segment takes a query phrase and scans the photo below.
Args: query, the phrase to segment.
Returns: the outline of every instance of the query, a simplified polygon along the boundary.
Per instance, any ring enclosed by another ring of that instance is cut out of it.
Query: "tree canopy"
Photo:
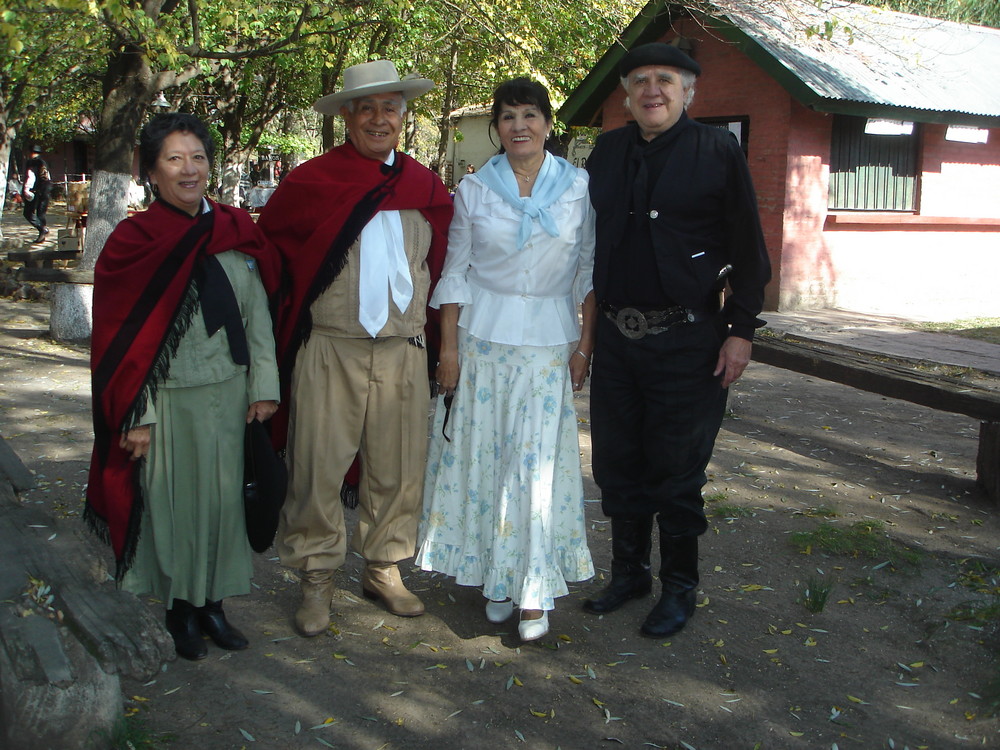
[[[907,13],[956,22],[994,27],[1000,27],[1000,4],[995,0],[857,0],[861,3]]]

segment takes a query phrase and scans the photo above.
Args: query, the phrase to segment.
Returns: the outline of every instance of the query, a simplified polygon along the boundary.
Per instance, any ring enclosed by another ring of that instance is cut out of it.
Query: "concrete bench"
[[[94,272],[75,269],[66,269],[23,267],[14,272],[17,281],[25,282],[54,283],[94,284]]]
[[[118,590],[109,580],[105,566],[94,551],[78,521],[55,521],[37,506],[21,504],[15,493],[32,487],[32,477],[0,437],[0,574],[0,747],[19,748],[100,748],[99,731],[109,729],[122,712],[121,675],[144,682],[156,674],[164,663],[175,658],[172,640],[156,617],[132,594]]]
[[[754,339],[752,360],[943,411],[961,414],[981,420],[977,465],[977,483],[992,501],[1000,504],[1000,392],[941,375],[925,374],[910,368],[874,360],[870,355],[866,356],[843,347],[762,335]]]
[[[78,260],[82,254],[79,250],[26,249],[8,251],[7,256],[8,261],[24,263],[24,269],[53,269],[53,261],[59,260],[64,261]]]

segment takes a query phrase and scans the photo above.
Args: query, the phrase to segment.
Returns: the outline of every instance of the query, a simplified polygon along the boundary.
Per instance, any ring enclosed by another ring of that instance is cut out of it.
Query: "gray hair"
[[[695,85],[697,77],[694,72],[683,68],[678,68],[684,94],[684,107],[687,108],[693,100],[695,93]],[[622,86],[627,92],[628,88],[628,76],[622,76],[620,80]],[[630,107],[629,99],[626,95],[625,104],[626,108]]]
[[[360,97],[348,100],[344,105],[353,115],[355,111],[357,99],[368,98],[369,97]],[[400,92],[399,96],[401,101],[400,116],[406,115],[407,107],[407,100]]]

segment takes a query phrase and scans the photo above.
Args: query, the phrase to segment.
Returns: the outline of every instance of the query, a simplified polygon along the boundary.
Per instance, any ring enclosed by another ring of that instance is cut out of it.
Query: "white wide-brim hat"
[[[400,79],[394,64],[388,60],[377,60],[348,67],[344,72],[344,88],[340,91],[322,97],[313,104],[314,110],[325,115],[334,115],[339,113],[341,107],[352,99],[384,92],[402,92],[405,99],[409,100],[430,91],[436,85],[431,81],[411,74]]]

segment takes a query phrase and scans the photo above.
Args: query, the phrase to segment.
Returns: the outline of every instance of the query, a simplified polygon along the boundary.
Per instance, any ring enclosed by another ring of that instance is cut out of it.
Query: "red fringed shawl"
[[[244,210],[211,202],[212,211],[193,217],[158,200],[146,211],[120,222],[100,253],[95,270],[91,364],[95,440],[84,516],[92,528],[112,546],[116,559],[116,579],[120,581],[131,564],[139,536],[143,502],[139,486],[139,462],[130,461],[129,454],[118,445],[123,432],[135,426],[147,408],[147,399],[168,375],[170,361],[198,305],[192,282],[199,256],[235,250],[256,258],[265,288],[272,294],[278,287],[281,260]]]
[[[271,424],[275,448],[283,448],[287,439],[288,397],[292,370],[298,350],[308,338],[312,327],[310,306],[333,282],[346,263],[348,251],[372,216],[379,210],[418,209],[432,226],[432,239],[427,259],[432,289],[441,274],[453,210],[451,197],[438,176],[411,158],[397,151],[392,167],[363,156],[348,142],[297,167],[282,182],[263,209],[258,225],[279,250],[283,259],[288,287],[283,289],[278,315],[277,350],[282,383],[282,403]]]

